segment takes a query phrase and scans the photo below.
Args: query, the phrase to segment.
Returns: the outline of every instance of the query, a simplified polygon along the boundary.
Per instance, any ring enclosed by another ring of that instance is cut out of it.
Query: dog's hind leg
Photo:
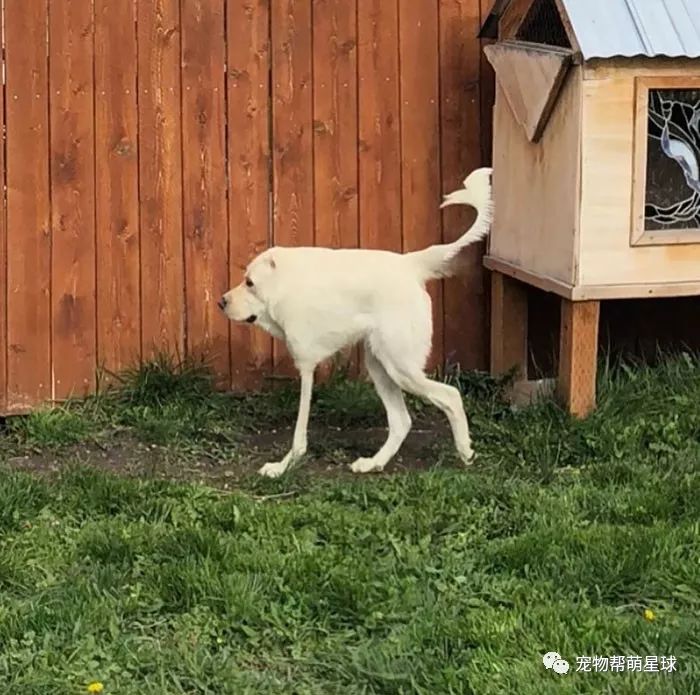
[[[454,441],[458,454],[465,465],[472,463],[474,457],[466,414],[465,413],[461,396],[458,390],[452,386],[431,380],[421,372],[408,374],[401,378],[400,385],[407,391],[430,402],[444,412],[448,419],[452,430]]]
[[[458,454],[465,464],[471,463],[474,455],[472,448],[468,423],[459,391],[452,386],[431,380],[424,375],[424,365],[429,351],[431,328],[430,305],[426,295],[420,301],[408,294],[403,310],[407,319],[400,321],[396,320],[383,322],[380,326],[370,337],[370,345],[375,355],[392,381],[403,390],[426,400],[442,410],[449,420]]]
[[[352,471],[356,473],[381,472],[396,453],[405,439],[411,427],[411,419],[405,404],[402,391],[399,387],[390,377],[367,345],[365,351],[365,363],[369,374],[375,386],[376,390],[386,409],[388,425],[388,437],[384,444],[372,458],[359,458],[351,466]]]
[[[266,464],[259,469],[259,474],[268,477],[275,478],[280,476],[292,465],[305,455],[307,448],[307,434],[314,375],[314,367],[300,369],[301,377],[301,386],[298,415],[294,432],[292,448],[280,462]]]

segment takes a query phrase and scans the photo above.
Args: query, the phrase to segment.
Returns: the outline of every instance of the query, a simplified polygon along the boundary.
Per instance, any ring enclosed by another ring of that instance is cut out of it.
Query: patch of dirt
[[[9,468],[38,474],[52,475],[75,463],[126,476],[196,482],[227,489],[236,487],[239,482],[251,476],[266,462],[279,460],[286,452],[292,441],[292,426],[279,429],[247,434],[231,451],[231,459],[221,460],[217,457],[183,455],[161,446],[145,444],[127,433],[116,434],[106,443],[90,443],[51,452],[37,451],[7,459],[6,464]],[[351,429],[312,427],[309,431],[309,452],[304,462],[299,465],[311,475],[354,477],[348,465],[357,458],[374,454],[385,441],[386,428],[355,428]],[[415,425],[398,454],[381,475],[393,475],[413,470],[424,470],[434,465],[440,456],[440,452],[451,446],[451,434],[445,422],[420,422]]]

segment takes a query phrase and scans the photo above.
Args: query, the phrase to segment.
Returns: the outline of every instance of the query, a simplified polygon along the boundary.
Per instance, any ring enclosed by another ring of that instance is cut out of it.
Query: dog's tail
[[[441,208],[453,205],[467,205],[475,208],[477,212],[476,220],[467,232],[455,241],[449,244],[434,245],[423,250],[406,254],[406,258],[416,265],[422,281],[449,277],[458,273],[457,257],[464,248],[487,237],[491,226],[493,210],[492,205],[491,180],[492,168],[481,168],[473,171],[463,182],[463,188],[445,196]]]

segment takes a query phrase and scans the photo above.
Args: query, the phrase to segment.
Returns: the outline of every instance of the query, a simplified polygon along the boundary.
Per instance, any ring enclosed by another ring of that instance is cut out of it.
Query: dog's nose
[[[222,311],[225,310],[227,303],[225,296],[222,296],[218,302],[218,306]]]

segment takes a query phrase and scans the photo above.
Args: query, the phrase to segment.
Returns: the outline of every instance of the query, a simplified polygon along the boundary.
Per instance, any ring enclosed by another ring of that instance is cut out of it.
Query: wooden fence
[[[209,356],[223,386],[254,387],[265,374],[290,372],[286,352],[257,330],[229,325],[215,306],[220,293],[239,280],[249,258],[270,244],[306,244],[410,250],[459,235],[467,221],[463,211],[438,212],[441,193],[457,186],[464,174],[489,158],[491,78],[475,37],[491,0],[4,0],[3,18],[5,81],[0,97],[5,137],[0,163],[6,192],[0,217],[0,399],[3,413],[20,412],[43,402],[92,391],[98,369],[121,370],[158,351]],[[467,277],[432,288],[435,305],[435,365],[455,360],[467,367],[485,366],[487,337],[482,273],[477,249]]]

